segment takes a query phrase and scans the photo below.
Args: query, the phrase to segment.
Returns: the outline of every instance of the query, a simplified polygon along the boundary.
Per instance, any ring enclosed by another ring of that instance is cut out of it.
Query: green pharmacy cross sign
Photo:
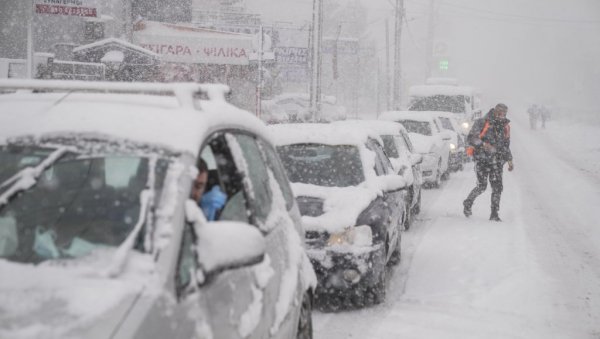
[[[438,66],[439,70],[446,71],[449,69],[449,61],[445,59],[443,59],[438,62]]]

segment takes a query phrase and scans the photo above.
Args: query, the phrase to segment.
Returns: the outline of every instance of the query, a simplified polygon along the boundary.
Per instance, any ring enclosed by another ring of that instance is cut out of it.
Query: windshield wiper
[[[121,274],[126,264],[128,252],[133,249],[136,241],[146,222],[146,218],[148,217],[148,211],[152,209],[155,195],[154,186],[155,188],[155,173],[157,160],[155,156],[150,158],[148,176],[145,189],[140,192],[140,209],[137,222],[132,231],[127,237],[124,242],[120,245],[115,253],[110,265],[104,273],[104,275],[113,278]],[[146,231],[147,236],[145,240],[145,246],[146,248],[149,241],[148,235],[152,233],[152,230],[148,229]]]
[[[7,190],[0,195],[0,207],[4,206],[16,193],[27,190],[34,186],[37,182],[37,179],[41,174],[45,170],[49,167],[67,152],[69,149],[65,147],[58,148],[49,155],[40,163],[34,167],[26,167],[0,185],[0,189],[5,187],[11,185]]]

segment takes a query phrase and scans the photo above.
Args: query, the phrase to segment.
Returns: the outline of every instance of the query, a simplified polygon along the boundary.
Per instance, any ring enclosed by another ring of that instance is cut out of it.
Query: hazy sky
[[[450,68],[448,75],[458,78],[462,83],[476,86],[482,90],[485,104],[491,104],[498,100],[509,102],[542,101],[564,106],[589,106],[595,101],[595,97],[600,91],[600,0],[435,0],[435,41],[446,44]],[[402,46],[403,86],[422,82],[425,77],[429,0],[405,0],[407,25],[403,25]],[[312,0],[247,0],[248,8],[260,11],[267,20],[304,22],[311,19]],[[368,8],[369,34],[378,41],[380,53],[385,54],[385,18],[389,18],[390,25],[393,30],[393,0],[362,0],[363,5]]]

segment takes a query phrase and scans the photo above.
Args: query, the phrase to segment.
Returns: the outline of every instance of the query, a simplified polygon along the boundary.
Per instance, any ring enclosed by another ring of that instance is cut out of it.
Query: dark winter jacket
[[[493,110],[490,110],[484,117],[475,121],[467,137],[467,141],[468,145],[474,147],[474,158],[476,162],[491,163],[498,162],[502,164],[507,161],[512,160],[512,154],[510,150],[510,120],[506,119],[499,121],[494,118]],[[486,152],[483,146],[484,142],[490,143],[493,147],[492,151]]]

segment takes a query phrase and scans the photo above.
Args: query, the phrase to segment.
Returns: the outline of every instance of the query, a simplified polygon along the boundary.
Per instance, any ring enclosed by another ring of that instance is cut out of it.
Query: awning
[[[162,61],[180,63],[212,64],[249,65],[249,58],[253,50],[252,46],[253,36],[244,34],[218,31],[151,21],[143,21],[136,24],[133,36],[134,43],[161,56]]]

